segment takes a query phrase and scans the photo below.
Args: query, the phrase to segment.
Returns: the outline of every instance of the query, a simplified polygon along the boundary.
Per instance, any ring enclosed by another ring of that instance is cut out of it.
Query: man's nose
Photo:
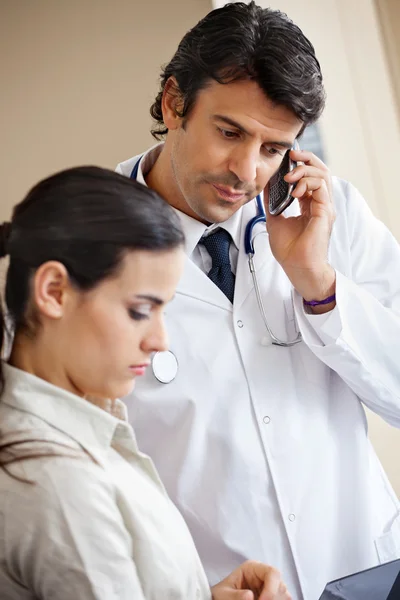
[[[229,166],[229,170],[234,173],[239,180],[243,183],[249,184],[253,184],[256,179],[259,157],[259,151],[250,146],[242,146],[235,149],[230,156]]]

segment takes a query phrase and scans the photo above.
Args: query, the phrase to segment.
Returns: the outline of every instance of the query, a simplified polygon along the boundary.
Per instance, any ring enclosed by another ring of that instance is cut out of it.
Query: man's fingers
[[[328,168],[322,160],[318,158],[315,154],[309,151],[301,150],[290,150],[290,158],[297,162],[302,162],[307,165],[311,165],[317,167],[325,172],[329,172]]]
[[[322,179],[326,180],[325,174],[319,169],[315,167],[306,165],[299,165],[285,175],[285,180],[291,183],[299,180],[303,177],[308,177],[306,176],[314,177],[318,177]]]
[[[326,183],[324,179],[313,177],[303,177],[297,184],[293,191],[292,190],[292,195],[297,198],[301,198],[306,195],[307,192],[313,192],[312,196],[318,200],[322,200],[326,202],[330,202],[330,198]],[[315,192],[322,192],[316,196]]]
[[[332,184],[330,171],[326,165],[317,157],[312,152],[298,151],[293,151],[293,157],[291,151],[291,157],[297,161],[301,160],[303,164],[299,165],[285,176],[286,182],[294,183],[304,177],[314,177],[324,179],[332,202]]]

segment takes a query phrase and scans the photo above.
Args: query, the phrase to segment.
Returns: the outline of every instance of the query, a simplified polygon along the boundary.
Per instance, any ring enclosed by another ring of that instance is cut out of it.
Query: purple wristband
[[[320,301],[316,300],[313,300],[309,301],[303,300],[304,305],[309,306],[315,306],[328,304],[334,301],[335,301],[336,297],[335,292],[334,294]]]

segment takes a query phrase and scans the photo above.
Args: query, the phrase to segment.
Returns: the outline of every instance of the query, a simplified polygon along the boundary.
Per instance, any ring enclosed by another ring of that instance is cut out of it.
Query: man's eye
[[[265,149],[268,155],[269,154],[271,156],[280,155],[278,156],[283,156],[284,154],[285,153],[281,151],[274,147],[270,147]]]
[[[231,139],[238,137],[238,133],[236,132],[220,128],[219,127],[219,131],[223,137]]]

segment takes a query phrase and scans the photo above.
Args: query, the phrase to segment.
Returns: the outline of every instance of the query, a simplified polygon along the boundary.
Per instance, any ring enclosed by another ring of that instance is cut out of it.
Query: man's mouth
[[[230,187],[217,184],[212,184],[212,185],[219,195],[220,197],[229,202],[233,203],[239,201],[245,197],[246,197],[246,191],[238,191]]]

